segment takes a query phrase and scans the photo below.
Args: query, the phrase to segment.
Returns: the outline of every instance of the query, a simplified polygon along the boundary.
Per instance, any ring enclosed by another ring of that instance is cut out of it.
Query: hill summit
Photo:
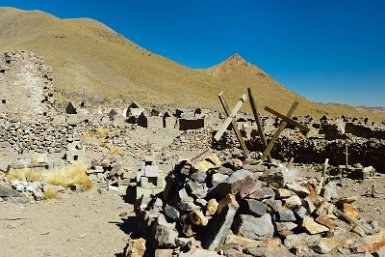
[[[326,105],[314,103],[291,91],[275,81],[266,73],[237,54],[233,55],[223,62],[206,70],[199,70],[188,68],[149,51],[139,46],[98,21],[86,18],[76,19],[61,19],[40,11],[24,11],[12,8],[0,8],[0,48],[4,51],[25,50],[44,56],[46,63],[53,67],[54,80],[57,100],[62,101],[75,98],[87,99],[113,103],[129,102],[135,100],[144,104],[166,104],[187,107],[205,107],[222,109],[216,95],[223,91],[230,105],[234,104],[245,91],[246,87],[251,87],[255,93],[260,106],[268,105],[284,112],[288,109],[294,100],[300,101],[300,107],[295,114],[310,114],[321,115],[326,112],[331,116],[346,114],[362,117],[367,117],[370,109],[340,105]],[[378,118],[378,112],[384,116],[383,112],[377,111],[371,111],[369,117]]]

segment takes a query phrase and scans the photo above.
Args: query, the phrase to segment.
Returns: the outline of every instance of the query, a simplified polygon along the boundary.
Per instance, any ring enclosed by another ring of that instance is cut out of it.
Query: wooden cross
[[[258,129],[258,133],[261,139],[262,143],[265,148],[267,147],[267,143],[264,132],[261,119],[259,114],[257,110],[257,107],[254,97],[250,88],[246,89],[248,90],[249,101],[251,106],[254,117],[257,124]],[[272,162],[272,158],[271,158],[270,154],[267,155],[269,162]]]
[[[244,154],[247,159],[250,157],[249,153],[246,146],[245,142],[244,142],[240,132],[234,119],[235,118],[237,113],[240,109],[245,101],[247,100],[247,96],[243,95],[235,106],[231,112],[229,108],[229,107],[223,95],[223,91],[218,95],[224,109],[227,116],[228,116],[225,120],[219,127],[216,134],[215,133],[214,139],[218,141],[222,136],[225,131],[230,124],[231,124],[234,131],[241,145]]]
[[[296,127],[297,127],[306,134],[311,130],[307,127],[289,118],[277,111],[267,106],[265,108],[266,112],[267,111],[281,119],[285,121],[285,122],[290,124]]]
[[[290,124],[295,124],[296,122],[291,119],[292,116],[296,108],[298,107],[299,103],[296,101],[295,101],[288,112],[286,116],[282,114],[279,115],[281,116],[285,116],[278,129],[271,140],[270,141],[265,150],[263,154],[261,159],[264,160],[270,153],[276,141],[279,137],[282,132],[286,127],[288,123],[286,122],[290,120]],[[278,112],[274,111],[277,113],[280,113]]]

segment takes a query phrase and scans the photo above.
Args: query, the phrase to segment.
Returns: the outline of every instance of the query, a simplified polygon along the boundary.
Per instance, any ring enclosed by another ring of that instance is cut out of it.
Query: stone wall
[[[0,113],[7,113],[36,114],[42,114],[48,112],[53,106],[53,94],[52,71],[51,67],[45,65],[42,57],[26,51],[19,51],[21,52],[0,53]]]

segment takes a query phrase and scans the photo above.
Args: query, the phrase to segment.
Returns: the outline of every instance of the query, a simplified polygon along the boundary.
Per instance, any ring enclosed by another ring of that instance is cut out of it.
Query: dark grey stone
[[[296,218],[294,212],[292,210],[285,208],[281,208],[283,209],[279,210],[277,214],[279,222],[280,221],[296,221]]]
[[[257,217],[260,217],[264,215],[267,211],[267,206],[263,203],[259,201],[252,199],[243,199],[238,203],[240,203],[241,209],[242,212],[245,213],[251,214]]]
[[[207,231],[207,233],[202,243],[203,247],[207,249],[213,250],[220,246],[224,243],[226,237],[229,232],[232,225],[236,213],[240,205],[236,202],[233,202],[228,204],[222,209],[220,213],[215,216],[210,222]]]
[[[203,183],[206,179],[207,175],[206,172],[196,172],[191,175],[190,174],[190,179],[198,183]]]
[[[22,195],[18,192],[18,191],[7,185],[2,183],[0,183],[0,197],[18,197]]]
[[[294,210],[295,215],[301,220],[305,217],[307,211],[306,208],[305,208],[302,206]]]
[[[175,230],[171,228],[162,225],[158,225],[155,229],[155,233],[154,237],[156,246],[160,248],[175,248],[178,236],[178,232]]]
[[[180,215],[179,211],[174,207],[170,206],[171,205],[166,204],[163,210],[164,213],[167,218],[172,221],[175,221],[179,219]]]
[[[271,236],[273,236],[274,232],[274,228],[270,214],[268,213],[259,218],[251,215],[243,214],[237,215],[234,221],[233,228],[234,233],[241,236],[254,240],[263,240]]]

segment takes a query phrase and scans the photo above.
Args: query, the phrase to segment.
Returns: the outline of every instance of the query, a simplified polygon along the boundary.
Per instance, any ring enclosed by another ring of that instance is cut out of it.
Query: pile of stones
[[[99,183],[108,182],[109,185],[128,185],[133,174],[125,168],[123,168],[122,161],[118,155],[108,154],[103,157],[101,161],[96,160],[92,160],[90,169],[87,170],[88,177],[93,181]]]
[[[325,182],[299,176],[299,172],[293,168],[287,168],[281,164],[244,162],[236,166],[230,163],[221,163],[217,156],[213,155],[198,163],[180,162],[166,179],[167,183],[164,193],[151,197],[142,197],[136,202],[135,207],[138,228],[143,233],[148,245],[153,246],[153,256],[262,256],[275,249],[285,250],[289,255],[306,256],[336,252],[343,255],[356,253],[377,252],[385,245],[385,230],[379,227],[376,221],[370,222],[360,219],[358,209],[354,204],[355,198],[339,198],[337,194],[337,184],[332,181]],[[198,249],[202,249],[198,255],[193,254]]]

